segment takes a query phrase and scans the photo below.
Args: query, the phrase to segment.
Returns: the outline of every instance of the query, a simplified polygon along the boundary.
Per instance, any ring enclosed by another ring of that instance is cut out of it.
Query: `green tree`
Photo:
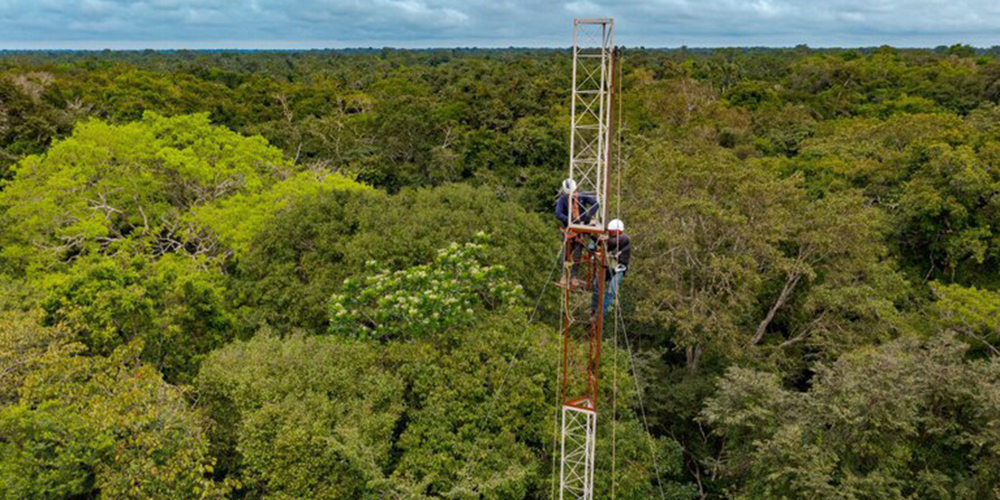
[[[687,367],[697,369],[705,353],[729,360],[757,352],[771,352],[804,342],[814,354],[818,350],[834,356],[861,343],[891,335],[897,302],[908,290],[887,259],[887,249],[882,242],[887,229],[880,211],[865,206],[864,199],[852,192],[833,193],[819,200],[810,200],[799,176],[780,177],[765,161],[740,162],[735,155],[720,149],[692,157],[668,146],[652,145],[636,155],[628,175],[626,215],[633,227],[649,228],[635,237],[635,247],[644,249],[633,282],[637,318],[670,332],[672,345],[685,351]]]
[[[733,367],[705,407],[704,420],[726,439],[727,454],[717,467],[733,484],[734,498],[801,498],[886,499],[923,498],[991,499],[999,497],[997,465],[1000,460],[1000,440],[997,403],[1000,372],[998,361],[967,361],[967,346],[948,336],[922,341],[908,336],[880,347],[862,348],[832,363],[819,365],[811,388],[804,392],[786,389],[777,375]]]
[[[295,201],[318,197],[325,193],[336,191],[358,191],[371,192],[371,189],[347,178],[321,169],[297,173],[276,183],[267,190],[249,193],[239,193],[214,203],[192,209],[186,218],[192,225],[212,234],[227,251],[236,256],[241,256],[247,252],[253,239],[268,228],[277,213]]]
[[[17,401],[19,391],[26,377],[44,357],[51,344],[65,341],[67,336],[64,332],[54,329],[41,326],[36,314],[29,314],[11,311],[0,312],[0,407]]]
[[[144,339],[144,358],[162,371],[170,381],[191,381],[201,356],[232,338],[235,330],[222,275],[231,259],[246,253],[250,241],[267,226],[274,214],[295,199],[316,196],[325,191],[369,189],[344,177],[318,168],[306,172],[294,167],[260,137],[246,137],[210,124],[206,114],[167,118],[148,112],[141,121],[119,126],[93,120],[78,126],[73,135],[42,155],[27,157],[15,167],[16,176],[0,195],[0,209],[4,214],[0,253],[14,276],[28,288],[40,291],[46,325],[69,329],[92,353],[105,355],[136,338]]]
[[[199,393],[217,424],[213,440],[220,449],[222,471],[239,480],[251,498],[382,498],[391,491],[386,485],[385,470],[390,465],[390,450],[397,420],[404,407],[401,380],[387,368],[384,355],[370,345],[338,338],[294,336],[286,339],[260,334],[248,342],[236,342],[212,354],[199,374],[198,383]]]
[[[198,387],[219,427],[219,458],[228,473],[255,487],[251,495],[299,498],[347,496],[377,499],[393,495],[408,498],[544,498],[549,490],[555,374],[562,345],[551,328],[528,324],[527,314],[515,299],[517,288],[505,281],[500,270],[477,259],[482,244],[447,247],[434,263],[365,278],[358,298],[336,295],[331,302],[332,325],[338,335],[319,337],[292,336],[282,339],[264,332],[245,342],[237,342],[210,355],[198,377]],[[601,389],[617,398],[618,411],[602,428],[600,458],[603,476],[611,475],[609,425],[619,432],[618,494],[625,498],[649,498],[660,479],[671,498],[691,498],[694,489],[676,480],[680,465],[680,451],[674,441],[648,438],[632,410],[634,391],[612,391],[607,380]],[[665,474],[658,479],[648,458],[656,452]],[[612,351],[617,366],[627,366],[622,352]],[[631,378],[621,372],[620,387],[632,387]],[[607,476],[599,483],[604,491],[611,485]],[[493,300],[492,307],[482,307],[485,300]]]
[[[206,269],[204,263],[174,255],[167,255],[153,262],[144,256],[92,258],[78,259],[67,273],[49,275],[45,283],[46,295],[42,303],[45,325],[69,330],[93,354],[107,355],[117,348],[135,339],[143,339],[143,358],[165,374],[170,381],[191,381],[202,356],[233,337],[233,323],[219,275]]]
[[[208,444],[202,416],[190,407],[181,391],[165,383],[154,368],[138,361],[140,346],[133,344],[118,349],[109,357],[87,357],[76,355],[79,347],[50,348],[23,382],[18,403],[0,408],[0,482],[4,498],[192,499],[224,498],[230,485],[212,481],[213,462],[208,455]]]
[[[386,344],[334,336],[290,336],[283,339],[262,333],[247,341],[238,341],[208,356],[197,382],[201,400],[217,424],[213,434],[221,471],[241,482],[250,498],[449,498],[524,499],[547,498],[550,490],[554,385],[560,345],[551,329],[534,326],[527,333],[538,341],[519,343],[527,327],[522,315],[509,311],[484,317],[443,344],[434,337]],[[609,416],[602,420],[599,454],[601,492],[610,489],[611,425],[616,425],[618,460],[617,492],[621,498],[643,499],[658,495],[647,435],[629,409],[633,394],[622,389],[617,425]],[[673,441],[662,439],[655,444],[665,490],[673,500],[693,497],[693,487],[680,480],[680,449]],[[630,379],[622,374],[619,384],[630,388]]]
[[[839,189],[849,185],[862,189],[871,202],[884,209],[892,218],[892,240],[903,264],[910,268],[913,275],[937,277],[966,284],[989,284],[980,271],[993,265],[997,254],[993,233],[998,173],[995,160],[1000,149],[990,137],[978,131],[995,126],[996,120],[986,109],[966,121],[951,115],[902,115],[885,120],[847,120],[828,124],[821,133],[804,143],[801,156],[806,176],[826,185],[821,190]]]
[[[229,287],[240,312],[241,328],[252,330],[265,323],[277,329],[304,328],[314,332],[325,331],[328,326],[327,305],[331,295],[340,291],[345,279],[362,273],[368,261],[376,261],[388,271],[431,262],[444,242],[475,242],[477,232],[495,235],[492,244],[483,249],[485,260],[507,269],[509,279],[524,288],[527,295],[536,297],[544,284],[538,278],[539,269],[551,269],[558,247],[557,234],[539,215],[528,212],[516,204],[499,199],[492,190],[461,185],[450,185],[436,188],[408,190],[395,194],[332,191],[298,199],[281,211],[249,245],[249,251],[238,262]]]

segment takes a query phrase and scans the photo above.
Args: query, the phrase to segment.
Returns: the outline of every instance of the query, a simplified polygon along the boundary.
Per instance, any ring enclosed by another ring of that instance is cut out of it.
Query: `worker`
[[[624,223],[619,219],[614,219],[608,225],[608,231],[607,249],[609,260],[606,275],[605,291],[602,311],[607,311],[614,302],[623,279],[628,269],[631,252],[630,238],[624,232]],[[592,309],[596,310],[598,305],[598,287],[595,283],[592,304]]]
[[[555,215],[564,229],[569,227],[571,219],[575,225],[588,225],[599,209],[599,204],[594,194],[578,192],[576,182],[570,178],[566,178],[562,184],[562,188],[555,205]]]
[[[585,245],[592,250],[595,246],[593,239],[588,235],[581,235],[570,229],[571,222],[576,225],[588,225],[599,208],[599,204],[595,196],[591,194],[578,192],[577,185],[573,179],[567,178],[562,183],[561,189],[555,204],[555,216],[562,226],[564,233],[564,237],[571,241],[572,263],[569,274],[565,273],[558,285],[562,287],[571,286],[577,288],[585,286],[586,282],[577,278],[580,253]]]

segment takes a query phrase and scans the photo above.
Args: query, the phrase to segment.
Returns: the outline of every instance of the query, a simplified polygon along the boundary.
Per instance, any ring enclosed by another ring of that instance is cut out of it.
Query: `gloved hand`
[[[615,266],[614,271],[616,273],[623,273],[627,270],[627,266],[626,266],[622,264],[619,264]]]

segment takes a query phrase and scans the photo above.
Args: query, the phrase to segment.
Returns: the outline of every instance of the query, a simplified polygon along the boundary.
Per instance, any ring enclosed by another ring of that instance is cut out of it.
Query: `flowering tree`
[[[486,245],[486,234],[478,233],[476,242],[463,245],[455,243],[439,251],[433,262],[397,271],[385,270],[372,260],[367,263],[368,273],[364,276],[346,280],[342,293],[334,294],[329,303],[330,333],[366,338],[374,336],[386,338],[414,338],[471,324],[482,309],[495,309],[515,303],[523,296],[522,288],[507,279],[505,266],[486,266],[482,258]]]

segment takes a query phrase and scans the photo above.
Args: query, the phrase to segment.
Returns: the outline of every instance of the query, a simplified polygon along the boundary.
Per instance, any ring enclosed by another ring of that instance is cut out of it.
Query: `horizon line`
[[[421,45],[417,46],[395,45],[384,45],[324,46],[320,45],[275,47],[261,46],[206,45],[197,47],[183,46],[144,46],[140,45],[121,47],[95,45],[90,47],[76,46],[60,46],[18,47],[0,42],[0,53],[61,52],[143,52],[147,51],[160,52],[177,52],[181,51],[198,52],[268,52],[357,51],[392,50],[407,51],[460,50],[543,50],[558,51],[571,50],[573,46],[541,45]],[[1000,48],[1000,44],[991,46],[960,43],[925,45],[895,45],[888,43],[850,46],[844,45],[814,45],[803,43],[793,45],[779,44],[717,45],[712,44],[700,45],[631,45],[619,44],[620,48],[647,50],[683,50],[755,49],[789,50],[803,48],[814,50],[861,50],[885,47],[904,50],[933,50],[943,47],[962,45],[983,51]]]
[[[516,43],[493,42],[481,39],[427,40],[389,40],[368,42],[325,40],[84,40],[49,41],[27,40],[0,40],[0,52],[73,51],[78,52],[127,51],[257,51],[366,50],[385,49],[408,50],[489,49],[515,49],[564,50],[572,47],[564,41],[544,38],[530,40],[520,40]],[[811,43],[807,41],[777,41],[770,42],[750,39],[741,44],[738,37],[728,37],[723,35],[714,40],[699,39],[686,44],[683,40],[662,40],[650,43],[630,43],[634,40],[621,40],[620,47],[667,50],[684,48],[695,49],[750,48],[789,49],[804,46],[814,49],[860,49],[887,46],[902,49],[932,49],[957,45],[967,45],[980,50],[999,48],[1000,44],[974,37],[966,42],[957,37],[952,40],[897,40],[898,45],[890,42],[861,38],[855,46],[848,40],[832,40],[825,43]]]

